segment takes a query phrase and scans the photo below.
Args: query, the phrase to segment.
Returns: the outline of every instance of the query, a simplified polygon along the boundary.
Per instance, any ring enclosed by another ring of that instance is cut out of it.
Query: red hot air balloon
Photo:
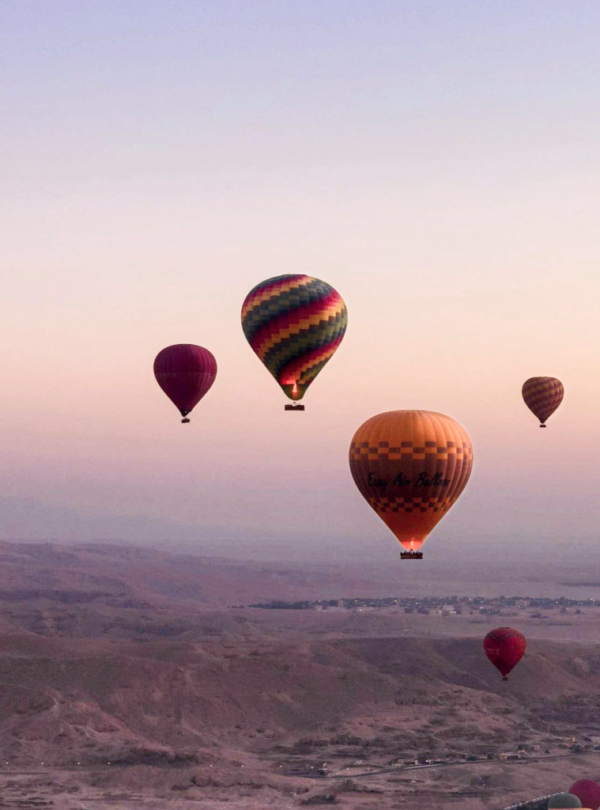
[[[575,782],[569,789],[569,793],[578,797],[582,804],[582,806],[591,810],[597,810],[600,806],[600,785],[595,781],[587,779],[583,779]]]
[[[489,632],[483,641],[483,648],[490,662],[500,671],[504,680],[508,680],[507,676],[523,657],[526,647],[526,639],[519,631],[506,627],[502,627]]]
[[[522,391],[523,398],[527,406],[540,421],[540,427],[545,428],[547,419],[552,415],[562,402],[564,395],[564,388],[562,384],[558,379],[551,377],[534,377],[529,379],[523,384]]]
[[[177,344],[164,348],[157,356],[154,362],[154,373],[158,384],[179,410],[183,418],[181,423],[189,423],[187,416],[210,389],[216,377],[217,369],[216,360],[209,350],[193,344]]]

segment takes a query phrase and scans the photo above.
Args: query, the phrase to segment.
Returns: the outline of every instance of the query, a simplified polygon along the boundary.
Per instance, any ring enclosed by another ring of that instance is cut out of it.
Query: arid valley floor
[[[600,606],[529,608],[528,597],[600,598],[600,586],[586,579],[565,584],[537,572],[520,582],[487,583],[480,571],[462,583],[450,570],[427,582],[399,576],[398,565],[377,572],[350,566],[310,567],[242,563],[116,545],[1,544],[0,551],[0,807],[63,810],[145,808],[289,808],[334,806],[351,810],[439,807],[473,810],[502,807],[566,788],[577,778],[600,774]],[[491,627],[515,623],[528,637],[527,655],[506,684],[484,658],[480,641]],[[513,605],[492,609],[479,604],[456,612],[451,606],[414,612],[397,603],[383,607],[343,603],[342,598],[422,597],[432,592],[445,596],[523,596],[519,611]],[[274,600],[323,600],[333,600],[327,609],[260,609],[248,605]]]

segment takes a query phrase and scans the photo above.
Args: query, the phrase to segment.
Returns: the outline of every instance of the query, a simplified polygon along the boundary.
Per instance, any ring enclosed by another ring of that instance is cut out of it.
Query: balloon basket
[[[544,424],[540,424],[540,428],[546,428],[546,425]]]
[[[423,559],[423,553],[419,551],[404,551],[406,552],[401,552],[400,557],[402,559]]]
[[[286,404],[284,407],[285,411],[303,411],[305,410],[305,406],[301,404]]]
[[[181,421],[182,424],[186,424],[190,423],[191,420],[188,418],[183,418]]]

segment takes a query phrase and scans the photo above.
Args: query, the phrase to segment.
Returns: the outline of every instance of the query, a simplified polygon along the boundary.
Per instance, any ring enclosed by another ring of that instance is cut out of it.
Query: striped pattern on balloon
[[[293,401],[301,400],[309,387],[340,345],[347,327],[347,311],[343,300],[337,291],[325,282],[307,275],[282,275],[260,283],[247,295],[242,308],[242,325],[244,333],[253,350],[276,380],[286,395]]]
[[[540,421],[540,427],[546,427],[545,423],[549,417],[553,414],[562,402],[564,395],[564,388],[562,383],[557,378],[551,377],[531,377],[523,384],[522,391],[522,396],[527,406]]]

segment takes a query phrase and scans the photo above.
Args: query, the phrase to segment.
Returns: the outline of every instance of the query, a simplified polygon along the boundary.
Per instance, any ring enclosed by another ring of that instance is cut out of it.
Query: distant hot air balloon
[[[559,793],[550,797],[548,804],[549,810],[568,810],[572,808],[581,808],[582,806],[581,802],[578,797],[570,793]]]
[[[545,423],[548,419],[560,405],[564,396],[564,388],[562,384],[558,379],[551,377],[534,377],[529,379],[523,384],[522,391],[522,395],[525,402],[528,407],[540,421],[540,427],[546,428]]]
[[[471,474],[473,459],[472,445],[467,433],[456,421],[440,413],[418,410],[400,410],[379,414],[366,421],[355,433],[350,448],[350,467],[353,478],[361,494],[396,537],[406,551],[400,555],[404,559],[418,559],[423,557],[419,550],[429,534],[456,501],[464,489]]]
[[[209,350],[193,344],[177,344],[163,349],[157,356],[154,362],[154,373],[158,384],[179,410],[183,418],[181,423],[189,423],[188,415],[208,391],[214,382],[217,372],[217,366],[215,358]]]
[[[247,296],[242,307],[242,325],[244,333],[253,350],[289,398],[295,402],[300,401],[318,374],[333,355],[343,339],[347,325],[347,309],[341,297],[328,283],[307,275],[282,275],[259,283]],[[287,404],[285,410],[305,410],[303,405]]]
[[[583,779],[575,782],[569,789],[569,793],[575,796],[580,800],[583,807],[593,810],[600,808],[600,785],[595,781],[588,779]]]
[[[504,680],[508,680],[508,675],[519,662],[525,653],[526,645],[526,640],[523,634],[513,628],[501,627],[489,632],[483,641],[483,648],[490,662],[500,671]]]

